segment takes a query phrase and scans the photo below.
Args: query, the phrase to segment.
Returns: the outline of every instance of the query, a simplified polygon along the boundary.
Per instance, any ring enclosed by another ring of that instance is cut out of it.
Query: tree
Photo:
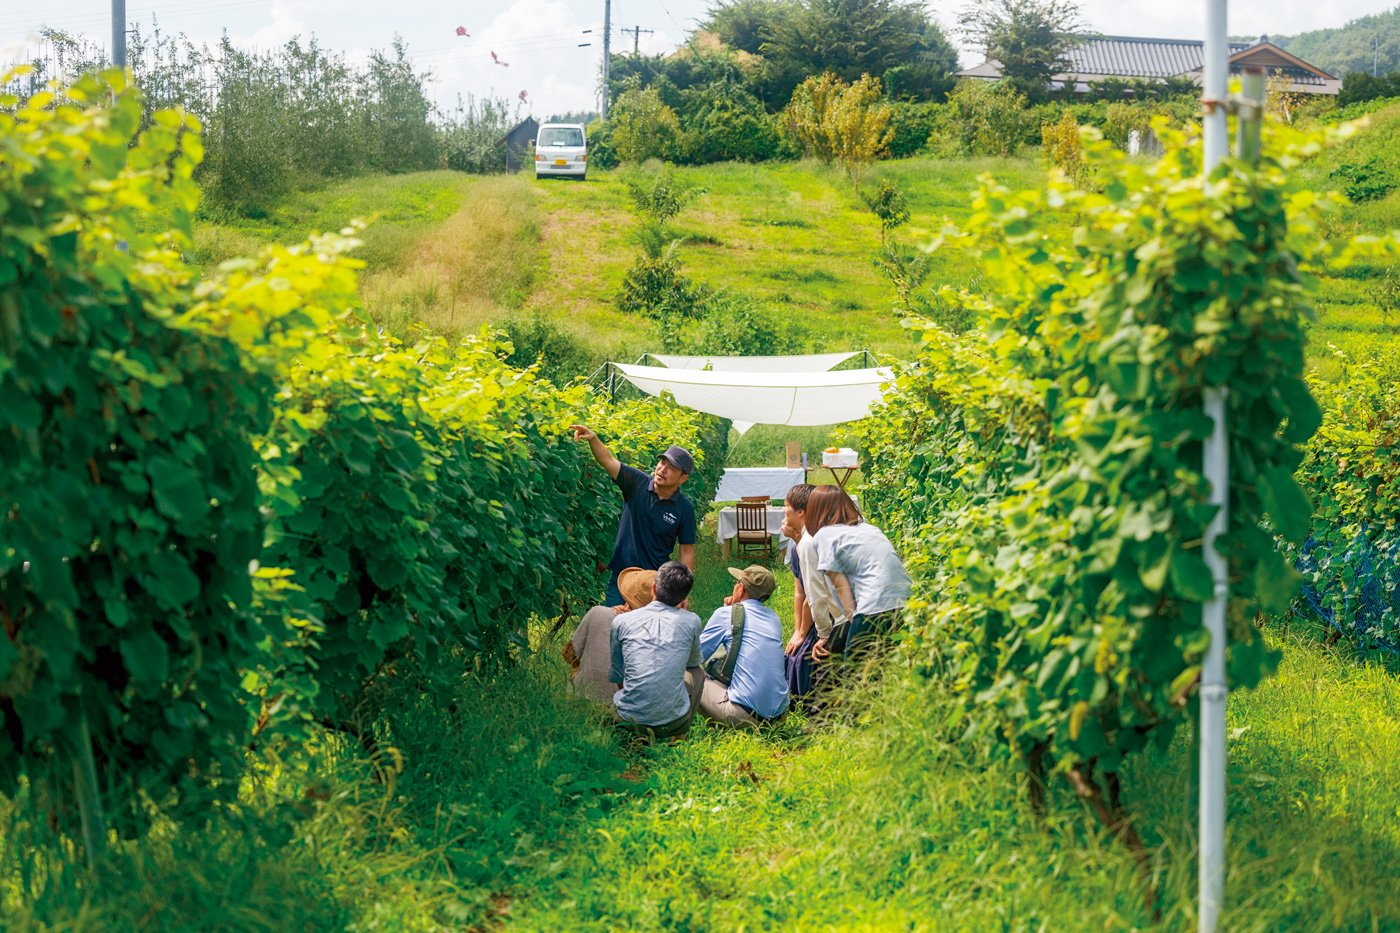
[[[653,87],[642,88],[639,76],[628,80],[627,89],[618,97],[613,116],[613,141],[620,158],[625,162],[641,162],[651,158],[665,158],[671,155],[677,147],[681,131],[678,117],[672,108],[664,103],[658,90]]]
[[[835,154],[849,175],[857,192],[864,172],[872,161],[886,154],[891,135],[888,129],[891,117],[890,106],[880,100],[883,96],[879,79],[865,74],[861,79],[840,92],[828,115],[828,134]]]
[[[1067,54],[1079,41],[1077,34],[1086,30],[1076,0],[976,0],[961,13],[959,22],[961,35],[970,42],[983,48],[988,58],[1000,62],[1003,76],[1017,83],[1044,85],[1053,75],[1066,72],[1073,66]]]
[[[788,79],[787,94],[808,76],[830,72],[845,82],[855,82],[865,74],[882,80],[886,72],[898,66],[922,68],[921,83],[926,85],[956,69],[958,56],[936,23],[931,21],[922,5],[901,0],[803,0],[771,23],[760,51],[773,69]]]
[[[889,105],[883,102],[880,81],[867,74],[848,86],[832,74],[826,73],[818,77],[810,77],[798,87],[784,115],[785,123],[801,142],[805,153],[817,156],[825,162],[840,161],[859,192],[860,178],[870,162],[886,154],[891,136],[889,125],[892,114]]]

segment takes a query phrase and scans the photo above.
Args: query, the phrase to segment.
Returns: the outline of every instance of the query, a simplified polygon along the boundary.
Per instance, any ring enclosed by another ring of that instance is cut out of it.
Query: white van
[[[537,137],[535,151],[535,170],[537,178],[548,176],[568,176],[584,180],[586,176],[586,141],[584,127],[579,124],[550,124],[541,125]]]

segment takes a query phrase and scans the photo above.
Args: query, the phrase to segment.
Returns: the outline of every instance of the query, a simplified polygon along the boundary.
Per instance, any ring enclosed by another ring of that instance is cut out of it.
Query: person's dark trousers
[[[602,605],[610,607],[622,605],[626,602],[622,596],[618,587],[619,571],[610,571],[610,575],[604,599]]]
[[[902,626],[902,607],[867,616],[858,613],[852,621],[846,637],[843,655],[848,667],[857,665],[873,652],[882,651],[887,647],[892,636]]]
[[[806,702],[809,715],[815,716],[825,711],[832,701],[833,694],[843,686],[852,682],[860,669],[873,660],[878,662],[887,651],[893,635],[902,625],[902,607],[871,615],[857,614],[852,621],[834,627],[830,641],[832,655],[820,662],[814,662],[812,671],[814,684]]]
[[[785,655],[785,670],[790,696],[795,699],[805,697],[813,690],[814,680],[812,650],[819,639],[814,625],[802,643],[798,652],[793,655]]]

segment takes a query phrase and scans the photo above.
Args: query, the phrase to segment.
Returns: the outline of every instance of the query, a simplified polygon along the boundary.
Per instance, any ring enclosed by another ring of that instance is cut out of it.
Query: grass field
[[[852,705],[859,720],[807,733],[799,716],[758,736],[698,726],[683,744],[634,753],[615,746],[597,710],[567,695],[561,644],[541,622],[519,666],[484,677],[449,659],[421,689],[400,692],[380,727],[381,753],[371,761],[354,742],[326,734],[284,759],[264,749],[236,807],[185,828],[166,821],[142,842],[120,844],[94,879],[87,878],[48,834],[36,793],[0,810],[0,910],[7,933],[50,931],[310,931],[643,930],[1115,931],[1194,928],[1194,749],[1183,731],[1166,752],[1137,761],[1124,784],[1137,826],[1151,848],[1161,919],[1154,926],[1133,861],[1062,787],[1054,791],[1047,820],[1033,817],[1012,766],[995,746],[960,746],[947,731],[941,690],[889,676],[883,694]],[[1268,632],[1284,659],[1277,676],[1230,699],[1230,874],[1225,929],[1235,931],[1400,931],[1393,879],[1400,854],[1400,680],[1339,648],[1323,650],[1312,627]],[[701,530],[693,607],[706,615],[731,588],[709,526]],[[781,572],[773,607],[791,617],[791,576]]]

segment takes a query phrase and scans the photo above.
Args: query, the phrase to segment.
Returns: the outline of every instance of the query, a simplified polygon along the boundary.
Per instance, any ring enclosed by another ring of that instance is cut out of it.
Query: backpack
[[[742,641],[745,623],[745,614],[742,604],[736,604],[732,607],[731,618],[731,642],[727,645],[721,644],[709,658],[705,660],[703,667],[707,676],[718,681],[726,686],[730,684]]]

